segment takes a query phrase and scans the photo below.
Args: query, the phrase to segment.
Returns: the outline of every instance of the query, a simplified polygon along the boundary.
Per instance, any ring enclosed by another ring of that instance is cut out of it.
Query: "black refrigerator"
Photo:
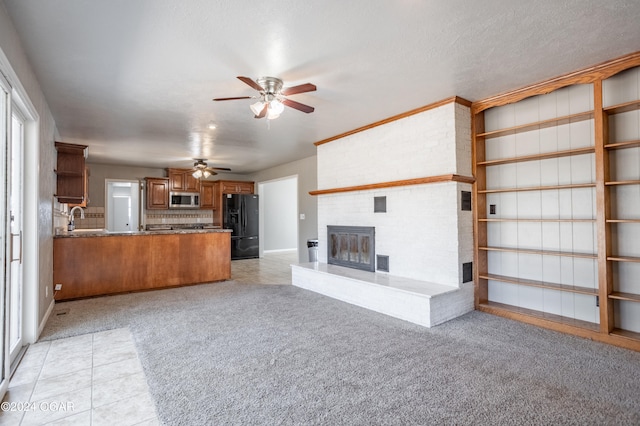
[[[259,238],[258,231],[259,227],[258,220],[259,215],[258,210],[258,195],[250,194],[223,194],[223,228],[232,230],[231,239],[231,260],[242,259],[259,258]]]

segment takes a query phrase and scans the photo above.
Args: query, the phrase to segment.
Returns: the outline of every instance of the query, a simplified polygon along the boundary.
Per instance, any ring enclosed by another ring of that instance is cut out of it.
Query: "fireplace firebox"
[[[327,226],[328,263],[352,268],[366,270],[371,272],[375,271],[375,227],[349,226]]]

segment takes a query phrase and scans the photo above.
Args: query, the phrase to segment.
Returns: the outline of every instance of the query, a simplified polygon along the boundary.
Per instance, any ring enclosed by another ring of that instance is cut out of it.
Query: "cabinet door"
[[[168,175],[169,177],[169,191],[185,191],[184,173],[180,171],[176,171],[169,169]]]
[[[210,181],[202,181],[200,188],[200,209],[215,209],[215,199],[214,182]]]
[[[245,194],[253,194],[254,190],[254,184],[251,182],[242,182],[238,183],[237,188],[238,193]]]
[[[235,182],[227,182],[223,181],[221,185],[222,193],[225,194],[233,193],[237,193],[237,186]]]
[[[162,178],[146,178],[147,186],[147,209],[168,209],[168,203],[169,183],[170,179]]]
[[[192,171],[190,170],[183,173],[183,186],[185,191],[192,192],[200,192],[201,180],[197,179],[192,176]]]

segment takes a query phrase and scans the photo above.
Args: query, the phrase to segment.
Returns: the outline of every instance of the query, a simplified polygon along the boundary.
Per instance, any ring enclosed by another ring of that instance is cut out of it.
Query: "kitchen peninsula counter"
[[[125,232],[107,232],[103,230],[73,231],[54,236],[53,269],[54,284],[62,284],[62,289],[55,293],[55,300],[64,300],[163,288],[227,280],[231,278],[230,249],[230,230],[220,229],[180,229]]]

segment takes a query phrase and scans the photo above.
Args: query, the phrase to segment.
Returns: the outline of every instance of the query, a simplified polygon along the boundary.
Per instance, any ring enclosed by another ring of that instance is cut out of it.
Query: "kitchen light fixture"
[[[216,170],[227,171],[232,171],[228,168],[214,167],[209,167],[205,160],[201,158],[196,158],[193,160],[196,160],[194,164],[192,175],[195,179],[207,178],[213,175],[217,174]]]
[[[207,178],[212,175],[211,174],[208,170],[204,170],[198,169],[199,170],[195,170],[192,175],[194,178],[199,179],[203,177],[206,178]]]
[[[210,121],[208,125],[208,127],[211,131],[212,130],[216,129],[216,126],[214,122],[212,121]]]

